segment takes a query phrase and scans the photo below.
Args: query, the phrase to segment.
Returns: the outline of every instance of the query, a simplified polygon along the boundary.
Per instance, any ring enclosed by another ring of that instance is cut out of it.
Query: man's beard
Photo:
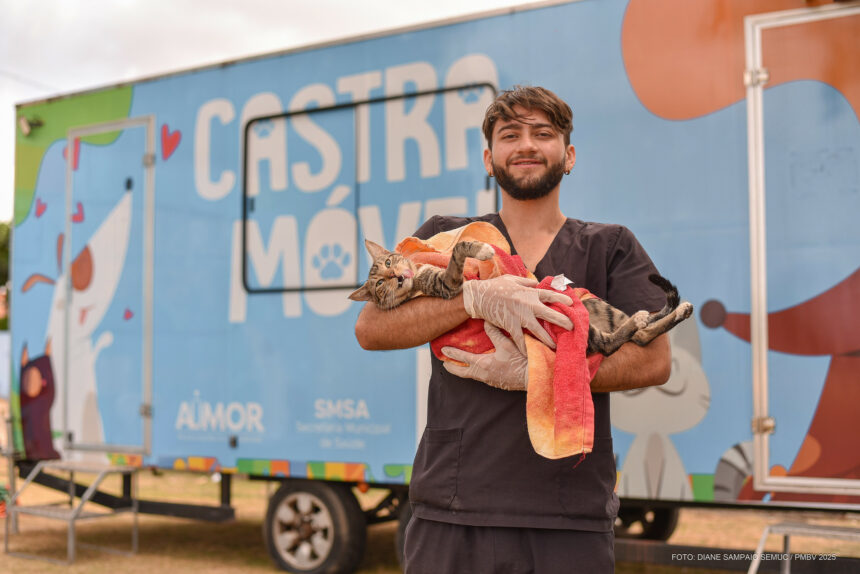
[[[504,168],[494,163],[493,168],[494,176],[501,188],[505,190],[512,198],[523,201],[539,199],[546,196],[561,182],[564,172],[564,161],[547,163],[547,168],[541,176],[522,176],[517,180]]]

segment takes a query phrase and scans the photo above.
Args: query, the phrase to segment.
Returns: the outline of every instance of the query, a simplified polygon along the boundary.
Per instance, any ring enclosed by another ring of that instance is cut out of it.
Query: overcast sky
[[[494,9],[533,3],[524,0],[39,0],[0,0],[0,220],[9,221],[13,215],[15,104],[76,91],[227,60]]]

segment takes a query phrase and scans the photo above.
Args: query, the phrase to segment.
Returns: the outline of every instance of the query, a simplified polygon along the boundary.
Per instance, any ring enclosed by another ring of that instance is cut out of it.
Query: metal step
[[[132,555],[137,553],[138,545],[138,503],[135,497],[135,479],[138,471],[136,467],[108,465],[96,462],[68,461],[40,461],[30,469],[21,487],[13,493],[8,505],[4,535],[4,550],[9,555],[52,562],[58,561],[41,556],[10,551],[9,547],[10,523],[11,519],[20,515],[29,515],[52,519],[61,520],[67,523],[67,555],[66,564],[70,564],[74,561],[76,553],[76,542],[75,523],[80,520],[111,517],[121,513],[131,512],[133,517],[131,532],[131,551],[123,554]],[[69,502],[65,503],[26,505],[18,505],[17,501],[23,491],[40,476],[51,477],[47,470],[70,474],[65,484],[69,487]],[[87,505],[99,491],[102,481],[110,474],[120,474],[124,476],[123,484],[124,498],[130,506],[118,505],[107,512],[92,512]],[[93,481],[79,496],[79,501],[75,503],[75,496],[78,485],[74,482],[74,473],[96,475]],[[115,550],[107,548],[102,549],[114,552]]]
[[[92,461],[73,461],[56,460],[44,462],[41,470],[54,470],[87,474],[115,473],[113,474],[135,473],[141,469],[131,466],[115,465]]]
[[[120,513],[132,512],[133,508],[114,509],[109,512],[101,512],[84,510],[79,512],[75,518],[76,509],[61,503],[62,505],[57,504],[13,506],[7,510],[12,513],[37,516],[45,518],[63,520],[68,522],[73,518],[76,520],[82,520],[100,518],[108,518]]]

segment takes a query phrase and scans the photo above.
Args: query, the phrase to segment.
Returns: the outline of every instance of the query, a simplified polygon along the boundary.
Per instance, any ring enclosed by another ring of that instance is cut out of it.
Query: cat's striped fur
[[[589,313],[589,322],[588,353],[600,353],[607,356],[613,353],[625,343],[631,341],[641,346],[646,345],[659,335],[668,331],[692,314],[693,306],[687,302],[681,303],[676,287],[666,279],[653,273],[648,279],[666,292],[667,301],[663,308],[655,313],[639,311],[629,316],[606,302],[598,298],[583,299],[583,303]]]
[[[360,288],[350,294],[349,298],[358,301],[373,301],[380,309],[387,310],[392,309],[413,297],[420,294],[450,299],[462,291],[464,262],[467,257],[483,260],[491,259],[496,253],[489,244],[475,241],[461,241],[454,246],[448,267],[444,269],[429,265],[417,266],[407,258],[395,252],[391,252],[371,241],[365,239],[365,245],[373,260],[367,280]]]

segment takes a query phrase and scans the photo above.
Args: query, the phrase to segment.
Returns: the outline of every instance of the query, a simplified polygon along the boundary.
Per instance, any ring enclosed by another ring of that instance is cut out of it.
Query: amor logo
[[[259,403],[251,402],[244,403],[236,402],[225,403],[221,402],[211,403],[200,398],[200,392],[195,390],[193,401],[181,401],[175,424],[176,430],[206,431],[215,432],[219,431],[244,432],[264,432],[263,421],[263,408]]]

